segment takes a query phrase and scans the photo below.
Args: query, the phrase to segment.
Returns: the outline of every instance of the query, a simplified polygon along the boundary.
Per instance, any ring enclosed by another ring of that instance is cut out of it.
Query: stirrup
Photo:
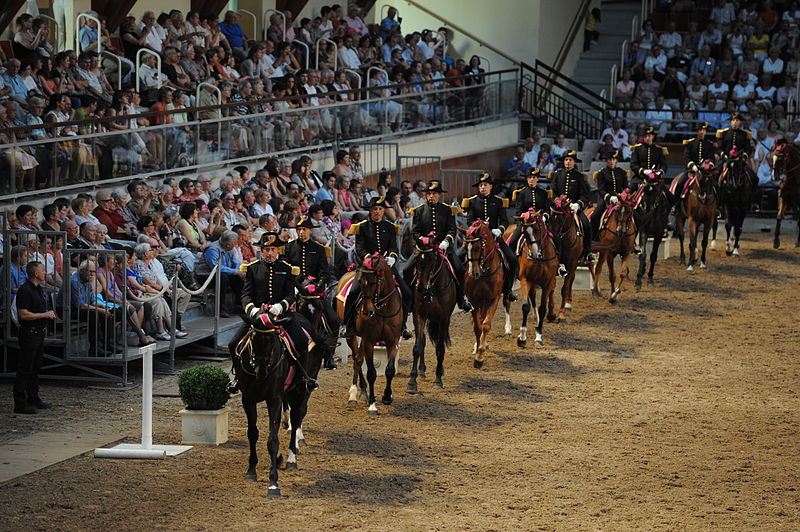
[[[568,273],[566,266],[562,263],[561,262],[558,266],[557,275],[560,277],[565,277]]]
[[[404,327],[402,333],[401,332],[401,337],[406,340],[413,338],[413,333],[411,333],[408,329]]]
[[[309,378],[309,379],[304,378],[303,383],[305,387],[307,392],[312,392],[320,387],[320,385],[317,380]]]
[[[591,263],[593,264],[598,262],[599,258],[597,253],[593,252],[589,252],[586,256],[586,261],[587,263]]]
[[[226,389],[229,394],[233,395],[239,392],[239,388],[238,381],[237,379],[230,380],[227,386]]]

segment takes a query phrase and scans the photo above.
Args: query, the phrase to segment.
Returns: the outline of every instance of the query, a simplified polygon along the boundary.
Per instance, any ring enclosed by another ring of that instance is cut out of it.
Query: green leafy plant
[[[212,365],[201,365],[184,370],[180,375],[178,381],[180,395],[189,410],[216,410],[222,408],[230,397],[227,388],[229,380],[227,373],[220,368]]]

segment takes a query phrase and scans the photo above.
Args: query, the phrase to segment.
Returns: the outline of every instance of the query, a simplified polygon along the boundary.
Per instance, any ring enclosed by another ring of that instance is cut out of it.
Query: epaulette
[[[522,187],[512,192],[512,200],[515,201],[517,200],[518,193],[522,191],[526,187]]]
[[[748,139],[752,139],[752,131],[748,129],[746,131],[745,129]]]
[[[366,222],[368,220],[364,220],[361,222],[359,222],[351,225],[348,232],[348,235],[355,235],[359,234],[360,230],[360,225]]]
[[[663,154],[666,156],[670,155],[669,154],[669,151],[667,147],[663,146],[660,146],[661,149]]]
[[[239,271],[244,272],[246,272],[248,267],[255,263],[259,262],[259,258],[248,263],[244,263],[240,264]]]
[[[632,174],[633,173],[629,170],[625,170],[626,178],[629,178]]]
[[[640,143],[638,144],[637,144],[630,146],[631,151],[632,150],[636,148],[637,147],[643,145]]]
[[[333,255],[333,251],[331,247],[329,246],[322,246],[324,249],[326,258],[331,258]]]
[[[547,189],[547,193],[548,199],[552,200],[552,199],[554,195],[553,189]]]
[[[469,202],[476,197],[478,196],[476,195],[471,196],[473,197],[464,198],[462,199],[461,204],[461,208],[463,209],[467,209],[469,205]]]
[[[415,211],[419,206],[415,207],[412,207],[408,209],[408,214],[412,217]]]
[[[458,205],[451,205],[450,207],[451,213],[454,217],[455,216],[464,212],[462,210]]]
[[[396,232],[396,233],[399,237],[402,233],[402,226],[399,224],[391,224],[394,225]]]
[[[686,145],[691,142],[695,140],[696,140],[696,138],[692,138],[690,139],[685,139],[681,142],[685,145]]]
[[[509,198],[501,198],[497,197],[502,200],[502,207],[504,208],[508,208],[510,203]]]
[[[721,139],[724,133],[725,132],[729,130],[729,128],[725,128],[723,129],[718,129],[716,133],[716,137]]]
[[[593,173],[593,178],[595,183],[597,183],[599,179],[599,177],[601,170],[598,170]]]
[[[298,266],[294,266],[283,260],[280,261],[291,268],[291,275],[295,276],[300,275],[300,269]]]

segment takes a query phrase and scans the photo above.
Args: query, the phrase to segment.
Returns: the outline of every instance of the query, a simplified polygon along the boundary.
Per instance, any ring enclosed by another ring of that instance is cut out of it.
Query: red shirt
[[[108,211],[99,206],[92,211],[92,213],[100,222],[108,228],[108,234],[111,239],[128,239],[129,237],[125,232],[123,228],[127,222],[117,210]]]

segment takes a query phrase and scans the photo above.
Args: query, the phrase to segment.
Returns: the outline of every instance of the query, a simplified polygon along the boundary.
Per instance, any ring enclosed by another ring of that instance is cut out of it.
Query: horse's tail
[[[429,319],[427,324],[428,334],[432,341],[437,344],[441,341],[445,346],[449,346],[451,344],[451,340],[449,332],[449,318],[444,320],[437,320]]]

